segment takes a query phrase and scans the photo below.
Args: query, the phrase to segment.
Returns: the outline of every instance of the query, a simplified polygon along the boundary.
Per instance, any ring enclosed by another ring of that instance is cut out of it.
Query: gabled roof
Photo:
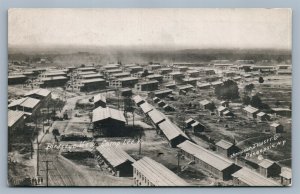
[[[268,178],[267,178],[260,174],[251,170],[251,169],[244,167],[242,168],[236,172],[232,174],[232,176],[247,184],[249,186],[280,186],[282,185],[278,183]]]
[[[211,103],[211,102],[205,99],[205,100],[200,101],[199,103],[202,105],[206,105]]]
[[[185,123],[194,123],[196,121],[192,118],[190,118],[186,120]]]
[[[269,126],[273,127],[277,127],[282,125],[278,123],[277,123],[273,123]]]
[[[170,89],[166,89],[164,90],[158,90],[154,92],[155,95],[160,94],[168,93],[172,93],[172,90]]]
[[[139,95],[137,95],[133,97],[134,102],[137,104],[144,101],[145,103],[145,100]]]
[[[179,177],[174,173],[170,170],[161,164],[147,157],[143,157],[143,158],[133,163],[133,167],[143,174],[154,186],[188,186],[189,184]]]
[[[132,77],[128,76],[128,77],[119,78],[116,80],[121,81],[138,81],[138,78],[134,77]]]
[[[263,116],[267,114],[263,112],[262,112],[260,112],[256,115],[259,116]]]
[[[125,116],[124,118],[123,112],[116,109],[115,109],[108,107],[104,108],[100,107],[97,108],[93,110],[93,115],[92,122],[95,122],[107,119],[109,118],[120,121],[125,123],[126,121]]]
[[[243,110],[250,113],[255,113],[259,111],[260,110],[249,105],[245,107],[244,106]]]
[[[49,95],[49,94],[52,92],[46,89],[34,89],[36,90],[32,90],[26,93],[24,96],[29,96],[34,94],[45,97]]]
[[[8,127],[11,127],[25,115],[23,112],[19,111],[8,110]]]
[[[105,103],[106,103],[106,97],[102,94],[98,94],[94,96],[94,103],[99,102],[97,101],[101,101]]]
[[[105,80],[101,78],[95,78],[93,79],[81,80],[81,83],[85,84],[86,83],[100,82],[105,82]]]
[[[150,118],[153,122],[153,123],[157,124],[165,120],[166,118],[161,112],[155,109],[153,109],[153,110],[148,113],[148,114]]]
[[[163,76],[159,74],[154,74],[146,76],[148,78],[162,78]]]
[[[86,74],[80,76],[83,78],[103,78],[103,75],[99,73],[93,73],[91,74]]]
[[[142,104],[141,103],[140,107],[145,114],[149,112],[155,108],[150,104],[146,102]]]
[[[26,98],[20,98],[22,99],[15,100],[8,105],[8,107],[19,106],[25,107],[28,108],[34,108],[39,104],[40,100],[34,98],[28,97],[24,97]]]
[[[285,167],[284,166],[281,170],[280,176],[286,178],[287,179],[291,179],[292,177],[292,172],[290,168]]]
[[[185,85],[177,86],[179,90],[183,90],[193,88],[193,86],[189,84]]]
[[[216,143],[216,145],[224,149],[228,149],[232,147],[234,145],[230,142],[226,141],[222,139],[221,141],[220,139],[220,141]]]
[[[131,156],[121,149],[117,147],[113,147],[109,146],[101,147],[101,146],[97,148],[97,149],[104,158],[114,167],[116,167],[128,161],[132,163],[136,161],[131,157]]]
[[[199,125],[201,124],[197,121],[194,122],[190,125],[193,127],[194,127],[198,125]]]
[[[222,171],[231,166],[234,164],[233,162],[217,154],[198,145],[187,140],[182,143],[178,145],[177,146],[177,147],[186,152],[193,155],[197,158],[212,166],[220,171]]]
[[[44,81],[60,80],[67,80],[68,78],[64,76],[55,76],[51,77],[42,77],[41,80]]]
[[[260,163],[258,165],[264,168],[268,168],[274,164],[275,162],[268,159],[265,159]]]
[[[171,140],[179,136],[182,136],[186,138],[187,139],[189,139],[185,133],[176,125],[170,121],[170,120],[166,118],[163,122],[159,124],[159,128],[160,128],[167,138],[169,140]]]
[[[218,110],[218,112],[226,111],[227,109],[227,107],[221,106],[219,106],[217,110]]]

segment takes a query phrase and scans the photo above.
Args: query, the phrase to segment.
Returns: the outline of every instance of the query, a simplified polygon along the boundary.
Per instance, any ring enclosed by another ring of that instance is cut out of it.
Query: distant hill
[[[41,58],[47,58],[55,63],[64,63],[66,62],[70,64],[89,63],[101,63],[105,64],[109,62],[115,62],[120,61],[123,63],[147,63],[151,61],[166,63],[177,62],[208,62],[212,60],[222,60],[226,59],[231,61],[240,60],[253,60],[257,62],[266,61],[275,61],[279,63],[287,62],[291,60],[291,52],[286,50],[262,49],[182,49],[151,47],[144,48],[136,47],[67,47],[45,48],[24,48],[20,47],[18,48],[9,48],[9,60],[18,60],[37,61]]]

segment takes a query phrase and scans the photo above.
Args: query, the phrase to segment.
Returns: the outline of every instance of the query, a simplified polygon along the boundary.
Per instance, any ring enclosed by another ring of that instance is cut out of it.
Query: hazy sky
[[[291,11],[288,9],[10,9],[8,25],[9,29],[8,36],[9,45],[32,46],[75,45],[106,46],[157,45],[191,48],[222,48],[226,47],[231,48],[266,48],[287,49],[291,49]]]

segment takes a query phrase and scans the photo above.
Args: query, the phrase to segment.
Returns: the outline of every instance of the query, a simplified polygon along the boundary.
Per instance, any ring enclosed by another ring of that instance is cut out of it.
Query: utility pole
[[[180,155],[181,157],[180,151],[178,151],[177,156],[178,161],[177,166],[177,172],[179,175],[180,171]]]
[[[43,161],[41,162],[45,162],[46,166],[46,170],[40,170],[42,171],[46,171],[46,185],[48,188],[49,184],[49,170],[53,170],[54,169],[49,169],[49,162],[53,162],[52,161],[46,160],[47,161]]]
[[[141,136],[142,138],[142,129],[140,126],[139,133],[139,158],[141,158],[141,151],[142,141]]]

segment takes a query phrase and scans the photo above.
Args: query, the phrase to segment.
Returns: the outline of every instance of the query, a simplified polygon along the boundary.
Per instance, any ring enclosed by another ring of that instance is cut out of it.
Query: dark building
[[[189,139],[187,135],[176,125],[172,123],[169,119],[164,120],[166,121],[161,122],[158,126],[160,130],[168,140],[171,147],[175,147],[179,144]]]
[[[125,97],[129,97],[133,95],[132,89],[130,88],[119,88],[119,92],[121,96]]]
[[[156,80],[150,80],[152,81],[147,81],[138,83],[135,85],[135,89],[141,91],[153,91],[158,89],[158,84],[160,83]]]
[[[39,82],[39,86],[42,88],[53,87],[61,87],[65,86],[67,82],[70,79],[64,76],[55,76],[53,77],[46,77],[40,78]]]
[[[198,167],[212,174],[217,178],[223,180],[229,180],[232,178],[232,174],[240,168],[237,166],[231,161],[225,158],[218,155],[212,151],[206,149],[187,140],[176,146],[181,150],[181,154],[186,158],[190,160],[194,161],[197,166]]]
[[[99,107],[93,110],[93,114],[92,121],[94,126],[94,130],[99,130],[106,136],[120,136],[126,133],[125,128],[126,119],[125,118],[123,112],[118,110],[107,107],[105,108]]]
[[[195,122],[191,124],[191,129],[192,127],[193,132],[204,132],[206,128],[203,124],[197,121],[195,121]]]
[[[185,121],[186,127],[187,128],[191,128],[191,124],[195,123],[196,121],[194,119],[190,118],[189,119]]]
[[[276,133],[283,133],[284,132],[284,128],[281,124],[277,123],[272,123],[270,126],[270,128],[271,132]]]
[[[159,90],[154,92],[155,97],[162,98],[166,97],[170,94],[172,94],[172,90],[171,89],[168,89],[164,90]]]
[[[106,107],[106,97],[102,94],[98,94],[93,97],[94,107],[95,108],[101,107],[104,108]]]
[[[131,156],[121,149],[117,147],[107,146],[109,147],[101,147],[101,146],[96,149],[99,151],[101,158],[104,162],[109,168],[110,173],[114,176],[121,177],[132,177],[133,175],[133,167],[132,165],[135,161]]]
[[[233,154],[239,151],[239,149],[232,143],[225,140],[220,140],[220,141],[216,143],[216,151],[222,155],[226,157],[230,157]]]
[[[281,171],[281,167],[276,163],[275,162],[268,159],[264,159],[260,164],[259,162],[259,170],[260,174],[261,174],[266,177],[274,177],[279,175]]]
[[[8,85],[24,84],[25,82],[25,81],[29,78],[24,75],[9,75],[8,78]]]
[[[80,91],[86,92],[98,90],[102,90],[106,88],[106,81],[104,79],[100,78],[95,78],[97,79],[92,79],[82,80],[80,84]]]
[[[255,171],[245,167],[244,167],[232,174],[234,187],[235,186],[254,186],[258,187],[269,186],[281,186],[280,184],[273,180],[263,176]]]

